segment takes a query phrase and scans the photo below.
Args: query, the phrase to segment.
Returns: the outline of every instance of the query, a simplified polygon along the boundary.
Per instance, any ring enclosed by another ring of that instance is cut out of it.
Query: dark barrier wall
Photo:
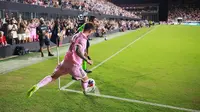
[[[36,52],[39,51],[40,48],[39,43],[40,42],[33,42],[29,43],[19,44],[4,46],[6,47],[0,47],[0,58],[3,58],[8,57],[14,55],[15,48],[18,46],[23,46],[24,48],[29,50],[30,51]],[[65,44],[70,42],[68,41],[70,41],[72,37],[66,37],[63,41],[62,43]],[[56,45],[51,42],[50,45],[51,47]]]
[[[83,11],[74,10],[70,10],[64,9],[63,10],[60,8],[46,7],[46,8],[43,6],[32,5],[28,4],[16,3],[1,1],[0,2],[0,9],[8,10],[12,10],[22,12],[27,12],[42,13],[53,14],[66,15],[74,17],[72,16],[78,16],[78,15],[83,13]],[[117,16],[101,14],[93,13],[89,12],[88,15],[93,15],[97,17],[98,18],[111,18],[120,19],[124,19],[139,20],[137,19],[127,17]]]

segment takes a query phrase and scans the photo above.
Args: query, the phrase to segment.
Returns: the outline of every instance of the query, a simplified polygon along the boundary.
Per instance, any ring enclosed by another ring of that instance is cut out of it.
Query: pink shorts
[[[83,70],[81,65],[78,65],[72,64],[64,60],[56,67],[56,70],[55,68],[54,73],[62,75],[66,75],[69,74],[75,78],[77,80],[83,79],[83,78],[87,76],[86,72]]]
[[[36,40],[37,39],[37,35],[35,34],[30,34],[30,38]]]

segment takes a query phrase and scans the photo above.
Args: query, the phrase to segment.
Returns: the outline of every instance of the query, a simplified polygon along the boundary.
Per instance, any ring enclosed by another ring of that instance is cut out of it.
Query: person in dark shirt
[[[57,42],[54,44],[57,44],[58,47],[60,44],[60,39],[61,35],[60,24],[59,26],[60,21],[61,20],[57,19],[54,21],[54,25],[52,31],[51,39],[49,39],[53,42]]]
[[[44,44],[47,46],[48,56],[54,56],[50,51],[50,44],[49,33],[49,29],[47,25],[45,23],[43,18],[40,18],[40,24],[36,29],[37,34],[39,37],[39,41],[40,47],[41,57],[45,57],[44,56],[42,48],[43,48]]]

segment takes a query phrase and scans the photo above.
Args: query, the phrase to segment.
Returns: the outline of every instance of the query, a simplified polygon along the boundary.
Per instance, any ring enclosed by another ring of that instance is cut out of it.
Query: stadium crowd
[[[2,1],[6,1],[22,3],[28,4],[37,5],[48,7],[53,7],[65,9],[72,9],[76,10],[92,12],[102,14],[114,15],[121,16],[129,17],[140,18],[133,13],[127,11],[122,9],[122,8],[117,6],[112,3],[105,0],[63,0],[59,2],[58,0],[0,0]]]
[[[136,17],[142,18],[142,13],[158,13],[158,7],[156,6],[151,6],[151,5],[150,3],[148,7],[147,5],[149,4],[142,6],[136,6],[138,5],[134,6],[123,6],[122,9],[126,10],[133,13],[134,14],[138,16]]]
[[[172,5],[169,11],[168,17],[168,21],[172,21],[176,19],[177,18],[181,18],[179,17],[183,18],[184,21],[200,21],[200,9],[194,6],[195,5],[190,6],[192,5]]]
[[[30,42],[39,41],[38,38],[38,36],[36,32],[36,28],[38,27],[39,23],[39,18],[34,18],[30,20],[25,20],[21,18],[24,18],[20,16],[19,18],[9,18],[7,14],[5,18],[0,21],[0,29],[2,38],[1,38],[0,43],[2,47],[3,44],[3,46],[7,44],[7,43],[12,45],[13,44],[17,44]],[[101,19],[103,20],[98,20],[98,24],[96,25],[96,29],[95,36],[99,37],[103,37],[108,31],[117,30],[119,29],[121,31],[129,30],[140,27],[145,25],[145,22],[131,21],[127,20]],[[69,36],[73,35],[77,30],[77,29],[80,25],[78,18],[69,18],[65,19],[60,19],[59,21],[60,35],[61,39],[67,38]],[[53,19],[49,20],[45,20],[45,23],[48,27],[50,36],[52,33],[53,27],[55,24],[55,20]],[[84,22],[88,21],[88,17],[84,17]],[[7,42],[6,43],[1,41],[6,41],[7,39]]]
[[[6,18],[1,18],[0,21],[0,46],[10,45],[31,42],[39,41],[39,36],[36,32],[37,28],[38,27],[40,23],[40,19],[38,18],[34,18],[30,20],[22,19],[24,18],[20,15],[19,17],[9,17],[7,13],[6,12],[5,17]],[[21,3],[27,4],[38,5],[48,7],[53,7],[74,10],[72,9],[79,10],[88,11],[103,14],[105,14],[121,16],[125,16],[138,18],[139,17],[134,14],[134,12],[129,13],[131,12],[126,11],[119,7],[105,0],[63,0],[59,2],[59,0],[2,0],[0,1],[5,1]],[[130,30],[144,26],[148,23],[145,21],[135,21],[125,20],[105,19],[100,19],[102,20],[98,20],[98,22],[96,25],[96,31],[94,35],[94,36],[101,37],[105,36],[106,33],[113,30],[117,30],[121,31]],[[59,23],[58,23],[60,31],[60,35],[59,35],[61,39],[62,40],[67,37],[73,35],[77,30],[80,25],[80,21],[78,16],[78,18],[71,18],[59,19]],[[46,26],[48,26],[49,32],[48,30],[49,36],[48,36],[50,39],[54,28],[56,20],[54,19],[44,20]],[[84,16],[84,22],[88,22],[88,17]]]

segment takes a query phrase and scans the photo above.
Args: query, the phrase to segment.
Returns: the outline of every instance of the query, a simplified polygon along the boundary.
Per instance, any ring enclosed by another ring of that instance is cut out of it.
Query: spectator
[[[3,31],[5,36],[7,36],[8,28],[9,20],[8,19],[4,19],[5,22],[4,22],[0,28],[1,31]]]
[[[8,45],[7,44],[6,37],[4,36],[4,32],[2,31],[0,31],[0,47]]]
[[[60,29],[59,21],[60,22],[59,19],[55,20],[54,24],[55,23],[52,31],[52,36],[51,36],[51,39],[55,39],[55,40],[51,40],[57,43],[59,46],[60,38],[62,34],[61,34],[61,29]],[[57,40],[56,40],[57,39]]]
[[[168,17],[168,21],[173,21],[177,18],[179,17],[183,18],[184,21],[200,21],[200,9],[195,7],[196,6],[181,5],[172,5],[169,11]]]
[[[37,24],[35,21],[35,19],[31,19],[30,24],[28,26],[30,33],[30,41],[38,41],[38,39],[36,33],[36,29],[38,25]]]
[[[30,38],[30,29],[28,28],[28,24],[27,20],[24,20],[25,30],[25,38],[26,42],[32,42]]]
[[[9,44],[11,44],[11,45],[15,43],[16,44],[20,43],[19,42],[18,38],[17,33],[18,28],[16,24],[17,23],[15,19],[14,18],[12,19],[11,20],[8,26],[8,32]]]
[[[0,20],[0,28],[2,28],[3,24],[3,22],[1,18]]]
[[[20,16],[18,26],[18,35],[19,43],[25,43],[26,42],[25,33],[26,27],[24,23],[24,22]]]

